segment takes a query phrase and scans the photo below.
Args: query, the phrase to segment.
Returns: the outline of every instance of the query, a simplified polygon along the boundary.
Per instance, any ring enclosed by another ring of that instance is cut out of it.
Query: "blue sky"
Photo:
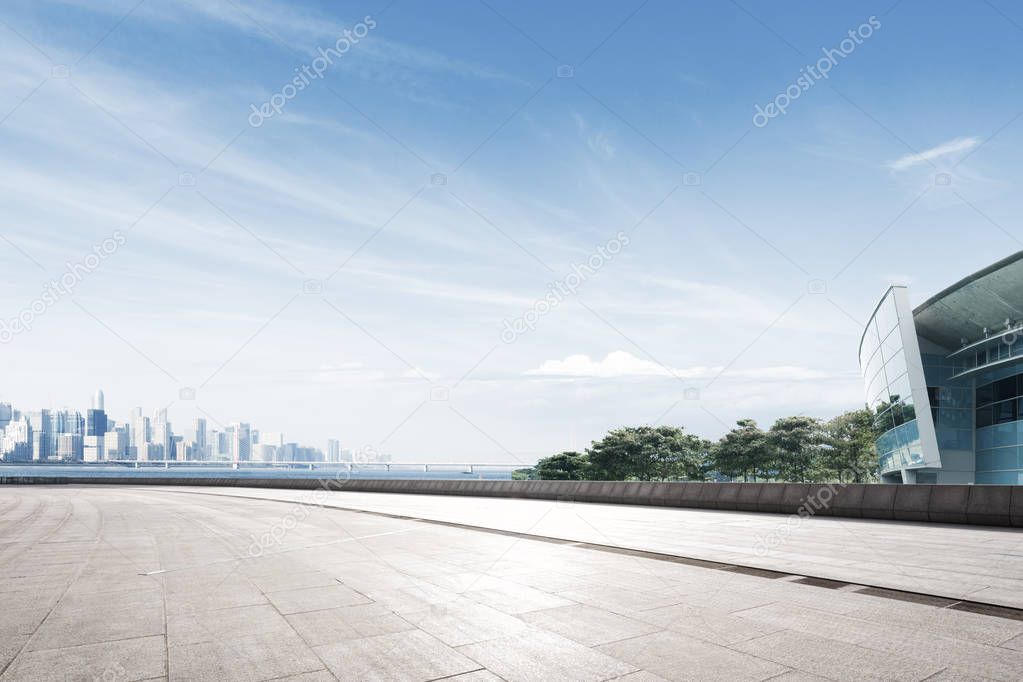
[[[1018,76],[1023,13],[1009,2],[711,3],[581,3],[461,2],[273,3],[256,0],[13,1],[0,8],[0,236],[0,319],[30,318],[0,349],[5,364],[0,397],[24,408],[84,406],[96,386],[104,388],[112,417],[124,420],[132,406],[165,407],[179,431],[200,415],[222,424],[242,420],[316,446],[335,436],[349,449],[373,447],[405,460],[523,461],[588,443],[616,425],[671,422],[712,438],[749,415],[766,424],[786,413],[828,416],[863,404],[856,356],[861,325],[889,282],[909,283],[914,302],[1020,248],[1018,181],[1023,102]],[[375,26],[257,128],[249,115],[367,16]],[[873,16],[880,26],[761,128],[752,116]],[[500,333],[622,232],[629,242],[509,344]],[[124,240],[74,281],[73,292],[42,299],[43,289],[119,231]]]

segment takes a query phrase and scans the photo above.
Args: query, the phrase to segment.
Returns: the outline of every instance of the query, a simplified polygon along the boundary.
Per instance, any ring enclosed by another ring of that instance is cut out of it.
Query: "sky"
[[[402,461],[527,463],[565,449],[581,449],[616,426],[669,423],[714,440],[742,417],[769,423],[791,413],[827,418],[864,404],[856,351],[863,324],[890,283],[907,284],[914,303],[1022,247],[1019,150],[1023,134],[1023,100],[1017,66],[1023,47],[1023,10],[1008,2],[614,2],[270,2],[263,0],[8,0],[0,9],[0,397],[22,409],[85,407],[100,387],[112,418],[124,421],[132,407],[165,408],[179,433],[203,416],[215,427],[239,421],[320,448],[333,437],[349,450],[373,449]]]

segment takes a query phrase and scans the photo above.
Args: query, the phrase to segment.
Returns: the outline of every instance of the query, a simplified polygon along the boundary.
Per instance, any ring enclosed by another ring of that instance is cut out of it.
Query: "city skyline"
[[[221,462],[227,465],[243,463],[296,463],[387,462],[390,458],[368,447],[355,451],[340,448],[340,440],[331,437],[322,449],[286,439],[283,432],[260,430],[247,421],[223,423],[204,417],[196,417],[189,428],[175,432],[166,407],[154,409],[150,418],[141,406],[134,407],[122,424],[113,419],[106,410],[105,391],[97,388],[85,412],[68,406],[22,410],[16,403],[0,402],[0,461],[9,463],[46,462],[85,462],[124,461],[155,462],[172,461]]]

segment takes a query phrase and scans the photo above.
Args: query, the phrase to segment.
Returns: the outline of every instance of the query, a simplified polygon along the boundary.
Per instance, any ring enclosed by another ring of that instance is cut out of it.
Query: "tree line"
[[[703,439],[677,426],[644,426],[619,428],[611,431],[583,452],[566,451],[541,459],[535,467],[517,470],[514,477],[549,480],[705,481],[709,480],[811,482],[876,482],[878,463],[875,455],[873,419],[869,409],[848,411],[827,421],[805,416],[782,417],[764,431],[753,419],[742,419],[716,442]]]

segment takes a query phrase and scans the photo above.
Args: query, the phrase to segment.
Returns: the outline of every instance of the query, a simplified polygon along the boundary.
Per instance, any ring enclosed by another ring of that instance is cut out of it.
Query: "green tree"
[[[666,480],[670,479],[703,480],[706,475],[707,454],[710,446],[709,442],[685,431],[679,427],[662,426],[658,427],[643,426],[621,428],[611,431],[603,439],[594,442],[587,452],[592,470],[592,477],[604,480]]]
[[[534,470],[534,477],[543,480],[586,480],[589,467],[588,455],[572,451],[567,451],[539,460]]]
[[[534,467],[526,467],[513,470],[512,473],[512,480],[535,480],[536,476]]]
[[[751,477],[767,477],[773,467],[772,450],[766,433],[759,428],[755,420],[749,419],[742,419],[737,421],[737,426],[723,436],[711,449],[711,459],[712,467],[715,471],[731,478],[741,478],[745,481],[749,481]]]
[[[778,418],[768,432],[767,437],[777,464],[778,476],[783,480],[795,482],[804,482],[811,480],[820,467],[825,436],[822,422],[814,417],[798,416]]]
[[[859,483],[875,481],[878,475],[878,464],[874,443],[875,438],[872,413],[867,408],[847,412],[828,421],[824,426],[827,449],[824,455],[824,470],[828,476],[828,480]]]

